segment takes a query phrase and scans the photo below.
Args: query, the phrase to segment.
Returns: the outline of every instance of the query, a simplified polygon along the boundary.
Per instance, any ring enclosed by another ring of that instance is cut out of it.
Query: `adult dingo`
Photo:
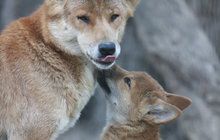
[[[10,24],[0,35],[0,126],[1,134],[6,134],[9,140],[53,140],[60,134],[75,124],[80,115],[80,113],[89,100],[93,93],[96,83],[96,69],[108,69],[112,67],[120,53],[120,42],[123,34],[127,19],[132,15],[139,0],[45,0],[44,4],[35,12],[30,16],[22,18]]]

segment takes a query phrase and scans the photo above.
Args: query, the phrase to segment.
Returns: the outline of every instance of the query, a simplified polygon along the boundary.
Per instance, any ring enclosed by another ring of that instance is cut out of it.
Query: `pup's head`
[[[107,100],[107,116],[110,121],[115,121],[120,123],[124,123],[132,121],[133,122],[138,122],[142,121],[148,124],[154,125],[157,124],[163,124],[173,120],[177,118],[185,108],[186,108],[191,104],[191,100],[185,97],[179,96],[165,92],[163,88],[151,77],[147,74],[142,72],[129,72],[122,69],[118,67],[114,67],[112,70],[101,72],[98,78],[99,83],[106,93]]]
[[[127,19],[131,16],[135,9],[139,1],[140,0],[46,0],[45,4],[47,13],[48,25],[49,30],[53,37],[60,45],[62,49],[69,53],[77,55],[81,55],[83,54],[99,68],[102,69],[107,69],[114,65],[116,59],[119,55],[121,50],[119,43],[121,41]]]

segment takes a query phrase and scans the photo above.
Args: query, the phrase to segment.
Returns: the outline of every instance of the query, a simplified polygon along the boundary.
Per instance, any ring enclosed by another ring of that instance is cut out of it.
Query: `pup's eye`
[[[91,23],[90,22],[90,18],[88,16],[84,15],[82,16],[77,16],[78,20],[80,20],[87,24]]]
[[[129,86],[127,87],[131,88],[131,79],[129,77],[125,77],[124,80],[124,82]]]
[[[115,14],[113,14],[111,17],[111,22],[113,22],[121,15]]]

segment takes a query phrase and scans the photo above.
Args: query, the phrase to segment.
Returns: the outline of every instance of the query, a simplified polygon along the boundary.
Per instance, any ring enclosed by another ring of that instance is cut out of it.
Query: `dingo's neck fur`
[[[185,97],[179,96],[172,94],[167,93],[152,77],[145,73],[141,72],[129,72],[122,69],[116,66],[111,70],[100,72],[98,76],[98,81],[106,93],[107,103],[107,125],[104,131],[102,139],[105,140],[160,140],[159,127],[161,124],[165,124],[179,117],[184,109],[188,107],[191,103],[191,100]]]

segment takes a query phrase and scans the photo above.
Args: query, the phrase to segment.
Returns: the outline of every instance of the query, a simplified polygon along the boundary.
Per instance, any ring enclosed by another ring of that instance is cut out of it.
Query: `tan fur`
[[[128,8],[124,4],[128,1],[121,0],[101,1],[101,3],[97,3],[98,0],[46,0],[44,4],[31,16],[19,19],[11,24],[1,33],[0,40],[0,129],[1,133],[7,134],[9,140],[48,140],[55,139],[58,135],[74,125],[80,115],[80,113],[92,95],[96,84],[96,68],[99,65],[94,65],[90,59],[86,56],[89,51],[97,48],[97,44],[103,41],[113,41],[117,42],[121,39],[128,16]],[[110,14],[115,11],[120,13],[120,18],[112,24],[108,22]],[[88,14],[91,18],[91,22],[87,25],[76,17],[82,14]]]
[[[152,77],[145,73],[141,72],[129,72],[122,69],[118,67],[113,68],[115,69],[105,72],[106,81],[112,92],[106,94],[107,100],[107,124],[102,135],[103,140],[160,140],[159,125],[167,123],[175,119],[180,116],[181,112],[191,104],[191,100],[185,97],[179,96],[165,92],[163,88]],[[130,85],[125,82],[128,77],[131,80]]]

